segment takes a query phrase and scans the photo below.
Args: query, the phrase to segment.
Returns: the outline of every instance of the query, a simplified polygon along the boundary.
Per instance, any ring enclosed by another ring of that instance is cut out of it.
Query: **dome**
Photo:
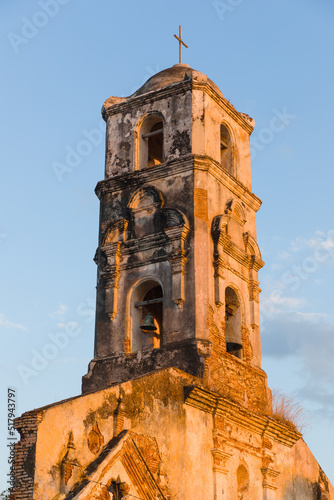
[[[163,70],[149,78],[142,87],[141,87],[133,94],[129,97],[136,97],[145,93],[158,90],[163,88],[171,84],[178,83],[191,78],[191,77],[194,72],[198,75],[201,75],[206,78],[206,75],[197,71],[193,69],[188,65],[179,63],[167,69]],[[222,96],[222,93],[214,82],[208,78],[207,79],[208,83],[212,86],[217,93]]]

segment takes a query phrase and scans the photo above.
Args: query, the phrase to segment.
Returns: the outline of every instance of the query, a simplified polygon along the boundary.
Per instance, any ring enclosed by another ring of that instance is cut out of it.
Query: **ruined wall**
[[[33,498],[34,484],[34,478],[36,463],[36,446],[38,426],[42,419],[42,412],[33,411],[23,415],[15,420],[15,427],[19,432],[21,437],[19,442],[15,446],[15,457],[14,461],[15,479],[15,499],[20,500],[29,500]]]
[[[33,444],[24,440],[18,446],[22,467],[32,464],[34,479],[34,491],[24,483],[18,482],[14,498],[28,500],[46,498],[54,499],[61,491],[71,500],[92,498],[83,494],[96,486],[105,492],[96,498],[112,499],[105,486],[107,479],[118,475],[132,495],[138,496],[141,481],[135,478],[142,473],[140,460],[144,460],[160,488],[159,498],[183,500],[209,498],[217,500],[252,499],[290,500],[300,498],[307,500],[331,499],[334,492],[326,477],[295,429],[244,407],[203,388],[196,378],[171,368],[94,393],[67,400],[38,410],[37,435],[34,429],[35,456],[31,462],[27,452]],[[21,424],[37,417],[32,411],[20,418]],[[129,439],[117,447],[126,437],[126,430],[131,432]],[[135,460],[138,446],[141,459]],[[144,488],[146,479],[143,475],[142,483]],[[147,499],[151,497],[147,488]],[[133,449],[130,443],[136,443]]]
[[[271,392],[268,387],[266,373],[262,370],[250,364],[250,357],[243,360],[237,358],[226,352],[225,331],[225,325],[222,321],[219,326],[215,323],[214,318],[213,309],[210,307],[208,321],[209,339],[212,345],[210,355],[205,361],[205,370],[203,381],[209,389],[222,395],[233,401],[261,414],[270,414],[271,410]],[[243,339],[244,345],[244,350],[246,354],[251,349],[247,332],[246,331]]]

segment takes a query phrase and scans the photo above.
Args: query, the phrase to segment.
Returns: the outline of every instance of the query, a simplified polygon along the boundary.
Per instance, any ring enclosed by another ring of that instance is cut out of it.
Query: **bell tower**
[[[273,410],[265,372],[261,368],[258,271],[263,265],[256,239],[256,213],[262,203],[251,190],[250,137],[255,123],[247,115],[237,112],[207,76],[180,63],[151,77],[140,89],[128,98],[110,97],[104,104],[102,113],[107,125],[105,177],[95,188],[100,201],[99,239],[95,259],[97,266],[97,300],[94,357],[82,382],[82,395],[27,412],[14,421],[21,437],[15,446],[13,498],[23,500],[43,499],[68,500],[131,498],[170,500],[202,499],[223,500],[242,499],[287,500],[292,498],[334,500],[334,490],[304,441],[295,424]]]
[[[209,77],[180,63],[153,76],[141,88],[128,98],[109,97],[101,110],[107,126],[105,179],[98,183],[96,191],[100,201],[99,245],[95,257],[98,269],[97,288],[97,303],[94,358],[90,364],[88,374],[83,377],[83,393],[99,389],[168,367],[175,367],[200,378],[204,386],[255,408],[265,408],[268,402],[265,373],[261,369],[258,271],[263,265],[256,239],[256,213],[262,203],[251,191],[250,138],[255,123],[248,115],[237,112]]]

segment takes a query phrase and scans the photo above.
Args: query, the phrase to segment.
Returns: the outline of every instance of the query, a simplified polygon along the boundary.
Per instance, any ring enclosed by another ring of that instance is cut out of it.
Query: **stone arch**
[[[246,220],[246,215],[245,210],[243,205],[239,200],[235,199],[229,199],[226,203],[224,213],[228,215],[233,219],[239,224],[242,226],[245,224]]]
[[[227,287],[228,288],[232,289],[236,295],[238,300],[240,309],[241,321],[242,322],[244,321],[245,307],[243,296],[239,288],[234,282],[230,281],[226,284],[225,291]]]
[[[125,237],[125,233],[128,225],[128,221],[125,219],[121,219],[117,221],[107,230],[102,243],[102,246],[110,245],[117,242],[121,242],[124,241]]]
[[[220,163],[223,169],[227,171],[231,174],[236,177],[236,173],[235,156],[236,152],[235,139],[233,131],[230,125],[226,121],[222,121],[220,125]]]
[[[246,253],[262,261],[262,258],[260,249],[255,239],[253,238],[249,232],[244,232],[243,235],[244,244]]]
[[[127,303],[127,330],[125,344],[125,352],[136,352],[148,349],[160,348],[162,344],[163,322],[163,304],[164,292],[162,283],[157,277],[148,275],[139,279],[134,283],[129,291]],[[156,329],[155,331],[146,332],[140,329],[145,317],[150,312],[153,316]]]
[[[135,146],[134,151],[135,155],[134,160],[134,170],[141,170],[148,167],[152,167],[161,163],[164,161],[164,129],[165,119],[161,112],[157,111],[152,111],[142,115],[135,126],[134,137]]]
[[[161,210],[164,203],[164,199],[162,194],[159,190],[152,186],[148,185],[137,190],[131,197],[128,204],[128,208],[130,212],[130,230],[131,238],[141,238],[150,234],[162,232],[162,221]]]
[[[163,208],[162,211],[163,223],[165,230],[169,228],[181,226],[184,226],[189,229],[190,225],[188,219],[185,214],[178,209],[167,208]]]
[[[234,199],[229,199],[226,203],[224,211],[224,217],[226,224],[226,232],[233,242],[238,245],[239,248],[243,248],[244,243],[243,240],[243,227],[246,222],[246,214],[245,209],[242,203],[238,200],[233,198]]]
[[[151,185],[148,185],[140,188],[132,194],[129,201],[127,205],[129,209],[138,209],[147,207],[153,205],[158,204],[162,207],[164,204],[164,199],[162,194],[160,190]]]

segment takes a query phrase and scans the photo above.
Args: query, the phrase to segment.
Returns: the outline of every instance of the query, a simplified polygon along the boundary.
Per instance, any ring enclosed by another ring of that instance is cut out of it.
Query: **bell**
[[[157,329],[157,328],[154,323],[154,319],[153,315],[149,312],[145,317],[143,321],[143,323],[140,327],[141,330],[144,331],[156,331]]]
[[[226,318],[225,325],[225,337],[226,341],[227,349],[228,352],[235,351],[242,349],[241,339],[239,335],[235,333],[234,328],[231,322],[227,319]]]

